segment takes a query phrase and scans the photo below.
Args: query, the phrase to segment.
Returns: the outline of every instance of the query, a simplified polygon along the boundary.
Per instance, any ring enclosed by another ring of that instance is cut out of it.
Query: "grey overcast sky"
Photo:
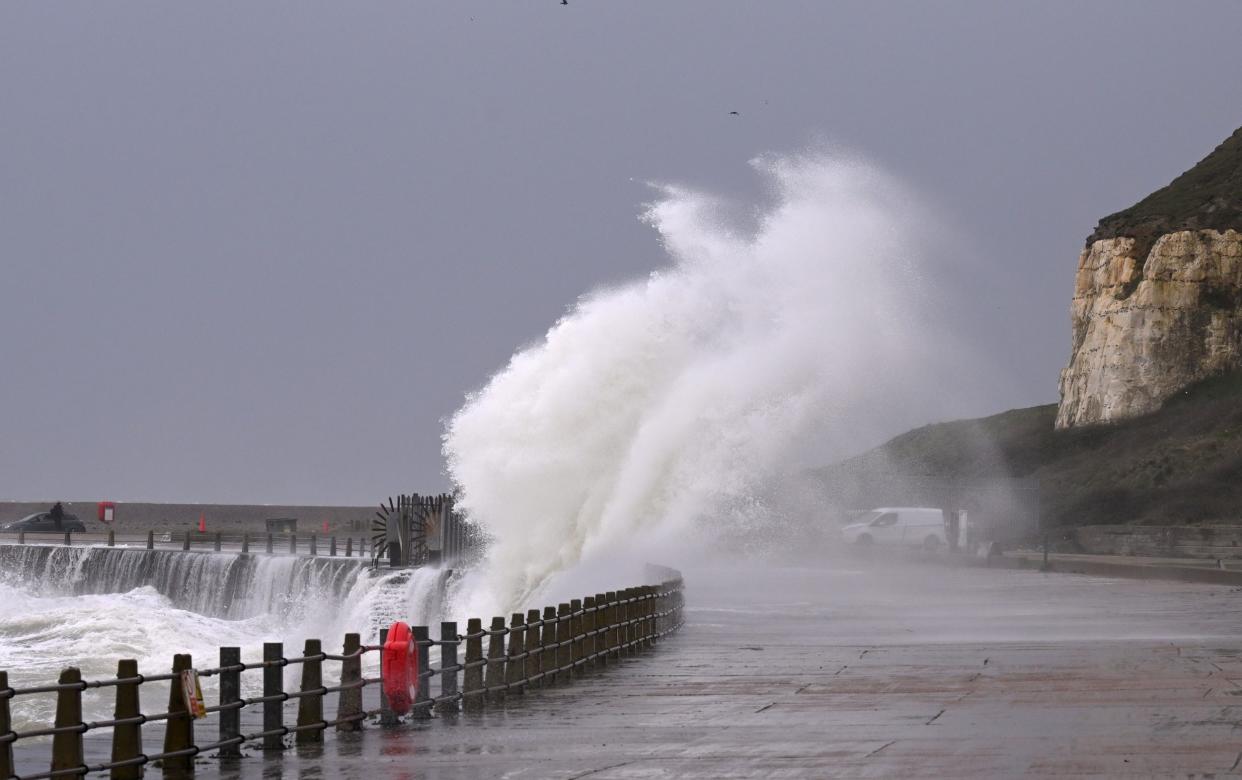
[[[650,179],[682,182],[747,199],[759,188],[746,160],[766,151],[796,151],[824,141],[863,153],[910,183],[966,238],[979,272],[961,301],[1000,380],[979,414],[1056,400],[1056,379],[1069,351],[1069,302],[1078,251],[1099,217],[1129,205],[1195,163],[1242,122],[1242,2],[789,2],[544,0],[299,3],[4,2],[0,15],[0,498],[364,503],[401,490],[445,489],[439,439],[445,418],[522,344],[537,338],[581,293],[650,272],[665,260],[653,231],[636,220]]]

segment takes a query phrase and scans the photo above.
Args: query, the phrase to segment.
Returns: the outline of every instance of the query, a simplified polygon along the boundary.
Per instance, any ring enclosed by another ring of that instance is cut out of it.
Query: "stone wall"
[[[1073,349],[1070,361],[1060,376],[1061,400],[1056,425],[1060,428],[1110,422],[1155,411],[1177,391],[1197,381],[1226,371],[1242,369],[1242,234],[1234,230],[1185,230],[1161,235],[1140,258],[1147,243],[1128,236],[1095,240],[1080,256],[1072,307]]]
[[[1215,559],[1242,558],[1242,526],[1145,526],[1102,525],[1080,527],[1072,530],[1073,539],[1082,552],[1096,554],[1126,555],[1160,557],[1182,557]]]

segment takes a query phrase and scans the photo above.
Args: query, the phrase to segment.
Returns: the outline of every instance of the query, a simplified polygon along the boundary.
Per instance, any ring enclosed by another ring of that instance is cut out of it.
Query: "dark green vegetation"
[[[1170,524],[1242,521],[1242,372],[1207,380],[1181,392],[1153,414],[1115,424],[1059,431],[1054,430],[1055,405],[1014,410],[989,417],[930,425],[910,431],[861,456],[817,472],[830,486],[864,481],[873,486],[894,479],[965,481],[999,477],[1037,479],[1044,522],[1054,525],[1114,524],[1119,523]]]
[[[1240,128],[1195,166],[1182,174],[1165,187],[1154,192],[1131,207],[1102,219],[1087,242],[1088,246],[1096,240],[1119,237],[1132,237],[1138,239],[1138,256],[1143,258],[1156,238],[1166,233],[1190,229],[1242,229],[1242,128]]]

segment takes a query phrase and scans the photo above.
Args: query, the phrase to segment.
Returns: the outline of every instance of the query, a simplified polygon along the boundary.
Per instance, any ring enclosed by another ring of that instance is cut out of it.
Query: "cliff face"
[[[1072,307],[1073,349],[1070,362],[1061,375],[1057,428],[1111,422],[1152,412],[1182,388],[1210,376],[1242,368],[1242,232],[1242,132],[1241,128],[1196,166],[1134,206],[1103,219],[1080,256]]]

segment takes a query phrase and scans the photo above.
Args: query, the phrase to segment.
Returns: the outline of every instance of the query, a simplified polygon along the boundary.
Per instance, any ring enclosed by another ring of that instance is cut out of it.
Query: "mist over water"
[[[857,452],[905,422],[924,422],[957,366],[955,341],[943,326],[943,300],[935,293],[938,271],[928,254],[940,231],[907,187],[875,167],[853,159],[813,154],[763,157],[751,163],[769,189],[766,201],[743,220],[728,219],[738,206],[690,188],[664,185],[644,215],[667,251],[668,264],[643,280],[586,295],[535,344],[519,351],[449,422],[444,447],[450,473],[461,493],[458,506],[493,537],[488,559],[464,586],[461,608],[472,614],[496,614],[529,603],[540,588],[586,559],[596,566],[637,546],[664,552],[663,564],[678,565],[676,549],[701,551],[722,538],[760,531],[773,522],[773,494],[782,480],[807,465]]]

